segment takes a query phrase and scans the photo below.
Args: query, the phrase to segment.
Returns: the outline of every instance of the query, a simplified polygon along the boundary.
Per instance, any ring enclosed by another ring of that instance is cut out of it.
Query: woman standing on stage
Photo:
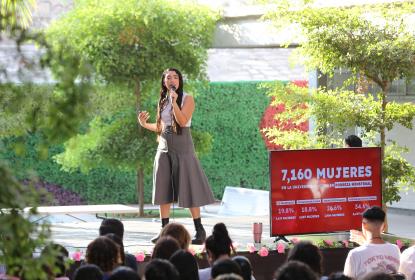
[[[148,112],[141,112],[138,116],[138,120],[141,126],[159,134],[159,142],[154,162],[153,177],[153,204],[159,205],[160,209],[160,217],[162,221],[162,228],[169,223],[170,209],[172,203],[177,201],[180,207],[189,208],[194,221],[196,233],[191,244],[203,244],[206,238],[206,233],[201,222],[200,211],[200,207],[214,202],[214,198],[206,177],[195,154],[193,143],[190,130],[192,115],[195,109],[195,105],[193,97],[183,92],[183,80],[182,75],[177,69],[169,68],[163,72],[161,83],[160,97],[158,102],[156,123],[147,123],[149,116]],[[151,240],[154,243],[159,239],[159,234]]]

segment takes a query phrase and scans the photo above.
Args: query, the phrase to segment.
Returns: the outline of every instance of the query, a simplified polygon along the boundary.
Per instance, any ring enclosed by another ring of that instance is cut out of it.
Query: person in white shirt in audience
[[[398,271],[400,262],[400,250],[396,245],[385,242],[382,238],[381,234],[383,230],[386,213],[379,207],[375,206],[365,210],[362,216],[362,232],[359,237],[363,238],[364,242],[361,246],[351,250],[348,255],[345,263],[344,272],[345,275],[353,278],[360,279],[372,271],[390,273],[395,273]],[[352,235],[352,242],[353,240],[353,235],[357,233],[355,231]]]
[[[405,275],[407,280],[415,280],[415,245],[414,245],[404,250],[401,256],[399,271]]]

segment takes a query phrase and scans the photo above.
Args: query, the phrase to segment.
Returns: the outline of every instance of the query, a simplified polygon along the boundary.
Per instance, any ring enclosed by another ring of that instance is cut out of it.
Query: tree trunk
[[[142,217],[144,216],[144,172],[142,167],[138,166],[136,171],[136,175],[137,181],[136,186],[137,196],[139,208],[139,216]],[[138,115],[138,111],[141,106],[141,89],[140,80],[137,76],[134,79],[134,93],[136,97],[136,105],[137,117]],[[142,128],[139,124],[138,127],[138,135],[139,137],[142,132]]]
[[[382,87],[382,91],[380,96],[381,98],[381,118],[380,135],[381,157],[382,169],[385,156],[386,136],[386,129],[385,125],[386,119],[386,110],[387,102],[386,98],[388,94],[389,88],[389,83],[386,83],[384,87]],[[385,180],[386,180],[384,172],[382,170],[382,181],[381,179],[382,187],[382,207],[386,214],[387,210],[387,207],[385,201],[383,197],[386,192],[386,187]],[[387,215],[385,221],[385,226],[384,231],[388,233],[388,226]]]

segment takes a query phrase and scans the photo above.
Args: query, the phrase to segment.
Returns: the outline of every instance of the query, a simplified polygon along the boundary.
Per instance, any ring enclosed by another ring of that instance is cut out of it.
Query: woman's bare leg
[[[189,210],[191,214],[193,219],[201,218],[200,217],[200,207],[192,207],[194,208],[189,208]]]
[[[169,218],[170,214],[171,203],[166,203],[168,204],[163,204],[159,206],[160,212],[160,217],[161,219],[165,218]]]

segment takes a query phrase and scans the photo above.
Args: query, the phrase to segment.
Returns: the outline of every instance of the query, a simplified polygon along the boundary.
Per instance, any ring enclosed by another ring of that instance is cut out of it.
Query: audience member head
[[[212,263],[220,257],[224,255],[230,256],[232,250],[234,251],[231,238],[230,238],[225,224],[221,223],[217,223],[214,227],[211,235],[206,239],[205,243],[205,247],[207,251],[208,257],[209,262]]]
[[[211,278],[213,279],[220,275],[225,274],[229,274],[233,273],[242,276],[241,268],[239,266],[236,262],[228,258],[226,259],[222,259],[218,260],[213,264],[211,272]]]
[[[301,241],[294,246],[288,253],[287,261],[299,261],[304,263],[308,265],[318,276],[322,276],[322,256],[321,252],[319,248],[308,241]]]
[[[169,261],[162,259],[153,259],[146,265],[144,273],[144,278],[142,279],[149,280],[179,280],[179,274],[175,267]]]
[[[99,235],[102,236],[107,235],[105,234],[111,233],[115,234],[121,238],[122,239],[123,239],[124,231],[124,227],[123,223],[119,220],[110,218],[111,219],[104,219],[101,223],[99,230]]]
[[[252,276],[252,267],[250,262],[249,259],[244,256],[236,256],[231,259],[236,262],[239,266],[240,267],[243,279],[244,280],[250,280]]]
[[[351,280],[353,279],[343,274],[345,273],[342,272],[333,272],[335,273],[331,273],[328,277],[327,280]]]
[[[358,136],[354,135],[349,135],[349,136],[345,138],[345,143],[346,147],[362,147],[362,141]]]
[[[51,268],[46,266],[44,268],[47,274],[51,276],[58,277],[62,277],[65,275],[66,271],[66,261],[69,255],[69,254],[66,248],[59,244],[52,243],[44,247],[44,248],[41,253],[41,255],[47,255],[56,254],[55,260],[54,264],[57,269],[57,271],[53,272]]]
[[[300,279],[305,280],[317,280],[319,279],[317,275],[307,265],[301,262],[297,261],[289,261],[284,264],[276,271],[274,275],[273,280],[296,280]]]
[[[364,280],[394,280],[394,277],[391,275],[387,273],[383,272],[378,272],[374,271],[367,274],[361,279]]]
[[[121,263],[120,253],[119,250],[119,246],[113,241],[110,238],[103,236],[97,238],[88,245],[85,258],[87,263],[92,264],[98,265],[105,274],[110,272]]]
[[[122,239],[117,235],[113,233],[109,233],[104,235],[106,237],[107,237],[113,241],[118,245],[121,261],[122,264],[125,264],[125,258],[124,247]]]
[[[185,250],[178,250],[170,257],[170,261],[175,267],[178,270],[180,277],[181,280],[199,280],[198,269],[198,265],[196,260],[194,256],[189,252]]]
[[[170,236],[177,240],[179,244],[181,249],[187,250],[189,247],[191,239],[190,235],[186,228],[181,224],[177,223],[168,223],[162,230],[159,237]]]
[[[224,274],[220,275],[213,279],[216,280],[243,280],[243,278],[239,275],[232,273],[228,274]]]
[[[72,280],[102,280],[104,275],[102,271],[97,265],[91,264],[84,264],[75,270]]]
[[[366,239],[368,239],[374,236],[379,237],[380,237],[381,232],[383,231],[384,223],[386,215],[382,208],[377,206],[373,206],[365,210],[362,215],[362,232]]]
[[[170,236],[164,236],[166,237],[161,237],[157,242],[154,247],[152,255],[152,259],[156,258],[169,260],[172,255],[177,251],[180,250],[180,246],[176,239]]]
[[[120,266],[113,270],[113,271],[108,279],[109,280],[140,280],[140,278],[138,274],[129,267],[124,266]]]

